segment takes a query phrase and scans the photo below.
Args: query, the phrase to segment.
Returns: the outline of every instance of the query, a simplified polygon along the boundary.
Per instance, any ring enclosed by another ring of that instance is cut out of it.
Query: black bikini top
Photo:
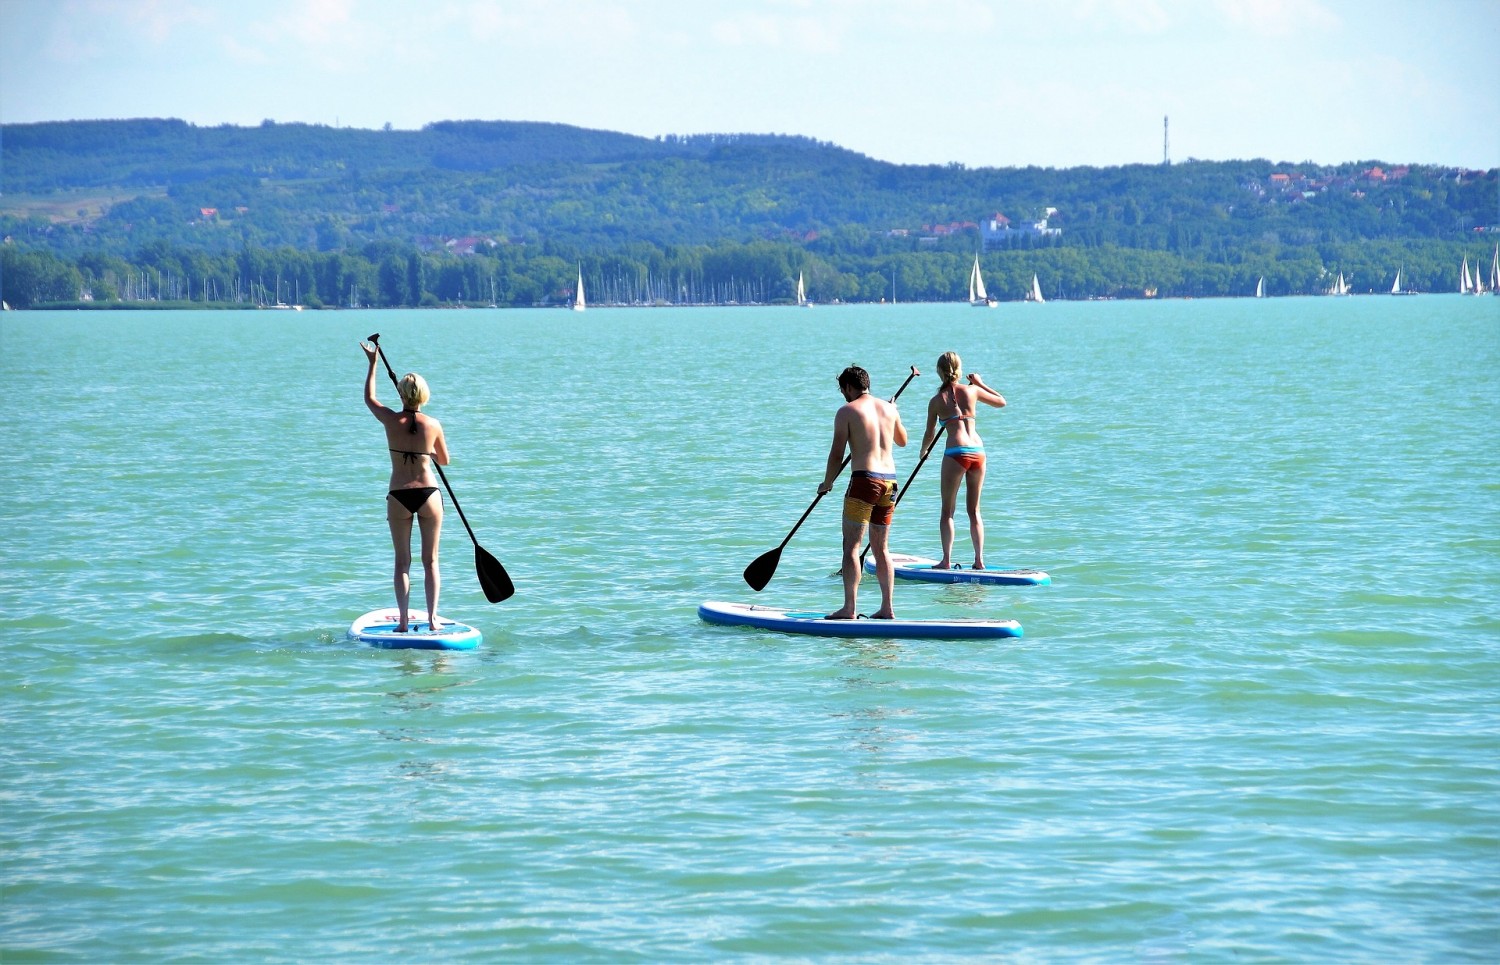
[[[410,451],[390,449],[390,452],[402,455],[402,464],[411,464],[417,462],[418,457],[434,455],[433,453],[417,451]],[[409,434],[417,434],[417,410],[403,408],[403,414],[409,414],[414,417],[410,420]]]

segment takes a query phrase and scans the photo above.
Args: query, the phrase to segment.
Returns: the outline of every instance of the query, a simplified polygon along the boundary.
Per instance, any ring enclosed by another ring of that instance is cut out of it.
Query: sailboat
[[[1490,291],[1492,295],[1500,296],[1500,244],[1497,244],[1494,255],[1492,259],[1492,265],[1490,273]]]
[[[1335,282],[1329,290],[1327,294],[1334,296],[1350,295],[1350,286],[1340,270],[1338,274]]]
[[[574,298],[571,308],[575,311],[582,311],[586,310],[586,305],[583,281],[581,274],[581,266],[580,264]]]
[[[1414,291],[1406,290],[1401,287],[1401,275],[1402,269],[1398,268],[1390,294],[1393,295],[1411,295],[1418,294]]]
[[[1258,280],[1254,297],[1259,298],[1265,298],[1265,284],[1264,277],[1260,276]]]
[[[996,306],[997,300],[987,295],[982,276],[979,263],[979,257],[976,253],[969,280],[969,302],[972,307],[987,307],[992,308]]]
[[[1470,294],[1474,293],[1474,284],[1471,277],[1467,260],[1467,256],[1465,255],[1462,262],[1459,291],[1460,294]]]
[[[1026,301],[1041,303],[1045,301],[1040,288],[1038,277],[1034,274],[1030,289],[1025,298]]]
[[[811,307],[812,303],[806,298],[803,273],[799,272],[799,276],[796,289],[796,304],[800,307]]]

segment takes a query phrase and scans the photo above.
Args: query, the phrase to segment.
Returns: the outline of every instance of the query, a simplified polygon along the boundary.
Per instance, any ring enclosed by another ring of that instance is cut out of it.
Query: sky
[[[1161,162],[1165,116],[1171,159],[1424,163],[1487,169],[1500,164],[1500,0],[605,0],[0,0],[0,122],[173,116],[201,126],[301,122],[347,127],[416,129],[435,120],[540,120],[633,134],[770,133],[804,135],[889,162],[987,167],[1111,165]]]

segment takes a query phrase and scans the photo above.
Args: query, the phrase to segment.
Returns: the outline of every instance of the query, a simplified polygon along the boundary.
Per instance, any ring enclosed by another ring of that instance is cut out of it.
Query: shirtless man
[[[896,488],[893,446],[905,447],[909,438],[895,405],[870,395],[869,373],[857,366],[849,366],[838,377],[840,391],[846,402],[837,412],[825,476],[817,491],[821,495],[830,491],[842,467],[846,447],[850,452],[853,474],[844,500],[842,564],[844,607],[828,615],[827,619],[853,619],[857,617],[856,601],[861,572],[859,553],[868,526],[882,598],[882,608],[871,616],[877,619],[894,619],[892,600],[894,577],[888,550],[888,530],[893,514]]]

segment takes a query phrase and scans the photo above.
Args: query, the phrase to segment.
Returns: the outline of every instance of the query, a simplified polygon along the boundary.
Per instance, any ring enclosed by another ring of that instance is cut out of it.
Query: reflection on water
[[[973,609],[983,609],[987,613],[1003,610],[998,604],[995,591],[1003,590],[1003,587],[985,584],[955,584],[938,584],[943,588],[937,595],[937,601],[943,604]],[[1036,587],[1036,592],[1046,592],[1046,588]]]
[[[837,645],[845,654],[840,664],[851,671],[840,675],[839,681],[850,704],[829,714],[841,725],[849,746],[866,757],[855,762],[859,783],[886,790],[876,770],[868,766],[889,749],[895,741],[909,739],[910,734],[889,727],[891,721],[910,713],[909,708],[865,703],[870,697],[883,698],[900,694],[901,688],[891,676],[904,652],[900,642],[893,640],[842,640]]]
[[[395,712],[405,715],[415,715],[443,709],[441,697],[446,693],[476,683],[476,678],[459,675],[452,655],[419,651],[398,651],[399,655],[395,667],[401,676],[413,680],[400,682],[415,685],[387,691],[385,695],[394,703]],[[447,775],[449,769],[445,763],[419,756],[402,760],[395,766],[395,776],[402,780],[437,780]],[[447,742],[433,736],[435,729],[416,725],[378,731],[384,739],[417,747],[426,747],[435,751],[447,746]]]

